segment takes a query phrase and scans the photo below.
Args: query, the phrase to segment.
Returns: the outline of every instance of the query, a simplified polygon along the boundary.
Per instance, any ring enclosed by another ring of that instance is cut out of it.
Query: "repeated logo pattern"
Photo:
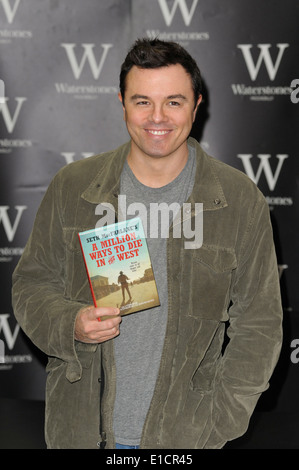
[[[299,89],[297,24],[299,19],[299,3],[295,0],[278,2],[251,0],[249,9],[243,2],[214,0],[112,0],[108,2],[72,0],[73,1],[0,0],[0,151],[1,179],[0,220],[0,273],[3,290],[0,307],[0,383],[4,393],[10,393],[15,381],[3,375],[9,371],[17,373],[13,364],[22,363],[22,367],[37,368],[37,361],[25,342],[15,321],[10,303],[11,275],[28,239],[39,203],[52,177],[64,165],[115,148],[128,138],[122,116],[122,108],[117,96],[119,69],[126,52],[137,37],[154,37],[181,42],[196,59],[202,71],[204,86],[204,100],[199,109],[194,132],[209,153],[246,173],[265,195],[273,222],[284,308],[293,326],[299,307],[297,283],[299,261],[298,254],[299,204],[298,181],[298,146],[297,142]],[[292,365],[298,363],[298,342],[293,341]],[[5,349],[6,364],[2,359]]]

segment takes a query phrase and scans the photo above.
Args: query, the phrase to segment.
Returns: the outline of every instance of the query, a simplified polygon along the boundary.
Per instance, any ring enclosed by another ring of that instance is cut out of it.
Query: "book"
[[[157,287],[141,219],[137,217],[132,219],[92,229],[78,233],[94,304],[97,307],[116,307],[120,309],[120,314],[125,315],[155,307],[160,305]]]

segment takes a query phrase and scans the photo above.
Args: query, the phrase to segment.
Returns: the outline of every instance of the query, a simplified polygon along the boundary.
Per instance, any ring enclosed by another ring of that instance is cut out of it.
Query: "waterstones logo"
[[[60,45],[65,51],[74,79],[77,81],[81,79],[82,74],[91,76],[94,81],[99,80],[101,74],[109,52],[113,45],[114,44],[102,44],[100,53],[96,55],[95,48],[95,44],[91,43],[87,44],[81,44],[81,50],[78,51],[77,45],[74,43],[64,43]],[[80,99],[96,99],[101,94],[119,93],[117,86],[103,85],[96,85],[92,83],[88,83],[82,84],[61,82],[59,83],[55,83],[57,93],[67,94]]]
[[[272,158],[270,154],[258,154],[257,157],[259,159],[259,163],[255,172],[252,164],[253,154],[238,154],[237,157],[241,159],[243,164],[244,169],[248,177],[257,185],[259,184],[262,176],[263,175],[270,191],[273,192],[275,189],[285,160],[290,156],[286,154],[276,154],[276,166],[274,169],[274,164],[270,165],[270,159],[272,162]],[[292,197],[286,196],[279,196],[267,195],[266,199],[271,209],[274,206],[289,206],[293,205],[293,201]]]
[[[17,339],[20,328],[18,324],[15,325],[14,331],[11,330],[8,319],[10,315],[8,313],[6,314],[1,314],[0,317],[0,331],[4,336],[6,344],[7,345],[9,350],[11,350],[14,348],[16,340]]]
[[[16,109],[12,110],[12,106],[7,104],[9,100],[8,98],[4,98],[4,102],[2,103],[0,107],[0,111],[2,115],[6,129],[9,134],[13,133],[15,127],[21,111],[23,105],[27,98],[23,97],[16,97],[15,99],[16,103],[15,108]]]
[[[15,39],[21,39],[32,38],[32,33],[30,30],[10,29],[10,27],[13,23],[19,7],[21,0],[0,0],[0,18],[6,19],[7,28],[0,29],[0,44],[7,43],[11,43]]]
[[[27,206],[15,206],[15,209],[17,212],[13,223],[11,219],[8,214],[9,206],[0,206],[0,229],[2,225],[4,230],[6,237],[9,242],[13,242],[15,237],[16,232],[19,226],[23,213],[27,208]]]
[[[9,215],[9,206],[0,206],[0,234],[3,230],[8,243],[13,243],[17,230],[18,230],[23,213],[27,208],[27,206],[15,206],[16,214],[13,221]],[[5,246],[0,248],[0,262],[9,262],[13,260],[13,257],[21,256],[24,250],[24,247],[17,247]]]
[[[198,0],[192,0],[192,4],[187,5],[187,0],[174,0],[170,5],[170,2],[166,0],[158,0],[158,1],[165,23],[168,28],[171,27],[174,17],[178,17],[180,15],[186,28],[190,26],[196,9],[198,4]],[[158,37],[163,40],[170,40],[179,42],[184,45],[186,45],[191,41],[205,40],[209,39],[209,32],[189,31],[185,30],[179,32],[161,31],[158,29],[148,29],[146,32],[148,38],[153,38]]]
[[[259,182],[261,175],[264,174],[269,188],[272,192],[274,190],[278,180],[284,162],[289,156],[286,154],[281,154],[275,155],[278,161],[276,167],[275,172],[272,171],[270,164],[271,154],[258,154],[257,157],[260,161],[256,174],[254,173],[253,168],[251,162],[252,157],[253,159],[253,154],[238,154],[237,157],[241,159],[246,173],[253,182],[257,185]]]
[[[173,18],[176,12],[177,8],[179,8],[186,27],[190,25],[192,19],[199,0],[193,0],[193,1],[189,11],[185,0],[175,0],[170,8],[168,6],[167,0],[158,0],[165,22],[167,26],[171,26]]]
[[[5,14],[7,21],[9,24],[13,23],[13,22],[15,15],[20,3],[20,0],[15,0],[13,4],[12,0],[0,0],[0,3]]]
[[[276,56],[272,53],[273,47],[271,44],[257,44],[258,52],[255,47],[252,51],[253,44],[240,44],[236,47],[240,49],[250,78],[252,82],[256,82],[259,74],[266,71],[271,83],[275,80],[283,58],[285,51],[290,45],[286,43],[278,43],[276,46]],[[274,85],[267,83],[257,86],[249,85],[242,83],[236,83],[231,85],[234,96],[243,96],[255,101],[272,101],[277,96],[291,95],[292,90],[290,86],[280,85]]]
[[[4,364],[0,366],[0,370],[11,369],[14,364],[23,364],[32,362],[32,355],[10,355],[12,354],[7,355],[5,354],[6,350],[11,351],[14,349],[18,336],[20,330],[20,326],[16,323],[12,329],[9,319],[10,315],[9,313],[0,314],[0,332],[3,336],[4,340],[0,340],[0,363]]]
[[[9,98],[5,97],[0,104],[0,115],[2,117],[6,130],[8,134],[12,134],[14,131],[21,114],[24,103],[28,100],[24,97],[15,97],[14,104]],[[0,153],[10,153],[13,149],[20,148],[24,149],[32,146],[32,141],[28,139],[14,139],[9,137],[5,138],[0,137]]]
[[[182,236],[189,241],[184,242],[185,249],[196,249],[201,247],[203,242],[203,203],[195,203],[193,209],[191,203],[184,203],[181,210],[179,203],[173,203],[169,205],[166,203],[150,203],[149,212],[144,204],[140,203],[134,203],[127,206],[126,195],[118,195],[118,222],[124,221],[133,217],[140,217],[142,221],[145,237],[154,238],[169,238],[169,234],[171,223],[173,228],[173,238],[181,238]],[[101,216],[96,225],[97,228],[116,223],[116,213],[113,205],[109,203],[102,203],[97,205],[94,213]]]

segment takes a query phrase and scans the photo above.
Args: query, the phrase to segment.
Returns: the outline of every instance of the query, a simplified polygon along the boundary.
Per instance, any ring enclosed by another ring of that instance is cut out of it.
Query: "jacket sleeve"
[[[74,326],[77,313],[85,305],[79,302],[74,302],[65,296],[65,249],[63,237],[63,226],[60,188],[58,183],[59,179],[59,173],[50,184],[37,213],[33,229],[25,248],[24,252],[13,274],[12,303],[16,319],[25,333],[37,347],[49,356],[56,357],[67,363],[66,377],[71,381],[79,380],[81,373],[81,366],[76,349],[82,349],[81,345],[77,345],[74,339]],[[94,345],[84,345],[84,349],[94,348]]]
[[[228,344],[221,360],[215,385],[215,393],[213,413],[214,429],[206,444],[205,448],[217,448],[222,446],[228,441],[243,435],[246,431],[252,414],[259,398],[269,385],[269,380],[278,360],[282,342],[282,312],[278,270],[268,206],[262,195],[258,193],[258,199],[250,222],[246,230],[241,247],[238,266],[234,273],[233,278],[231,296],[232,305],[229,311]]]

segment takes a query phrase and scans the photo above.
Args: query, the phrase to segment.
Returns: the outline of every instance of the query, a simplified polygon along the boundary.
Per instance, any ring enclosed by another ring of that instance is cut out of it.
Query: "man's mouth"
[[[159,136],[168,134],[171,131],[169,130],[155,130],[147,129],[147,132],[153,135],[159,135]]]

